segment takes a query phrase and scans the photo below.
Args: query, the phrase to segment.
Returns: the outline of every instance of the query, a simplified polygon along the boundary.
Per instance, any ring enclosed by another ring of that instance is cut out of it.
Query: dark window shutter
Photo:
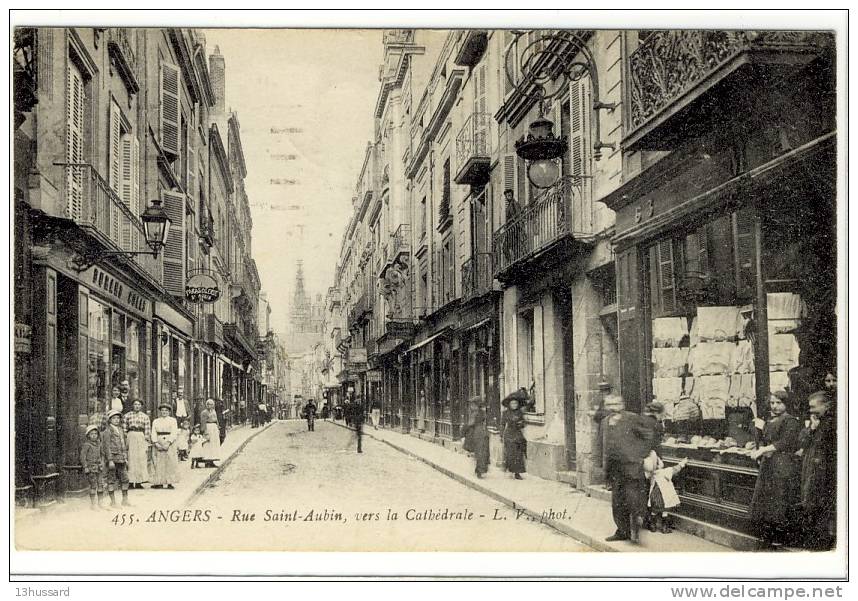
[[[658,271],[658,288],[661,294],[661,305],[659,314],[663,315],[673,313],[676,309],[675,281],[674,262],[673,243],[671,239],[661,240],[657,245]]]
[[[171,222],[170,228],[163,255],[163,286],[171,294],[177,296],[184,296],[186,260],[185,233],[185,199],[183,194],[162,189],[162,204]]]
[[[177,66],[166,62],[162,62],[160,76],[160,143],[163,151],[175,158],[179,155],[180,149],[179,131],[180,107],[180,74]]]

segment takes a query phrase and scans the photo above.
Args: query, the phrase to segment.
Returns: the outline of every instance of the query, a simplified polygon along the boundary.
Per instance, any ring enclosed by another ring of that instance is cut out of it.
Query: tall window
[[[424,196],[421,201],[420,206],[420,226],[421,238],[425,237],[427,221],[426,216],[427,202],[427,198],[428,197]]]
[[[447,223],[450,217],[451,190],[450,177],[450,160],[449,157],[445,160],[443,167],[442,192],[442,196],[439,208],[439,220],[438,225],[439,229],[443,228]]]

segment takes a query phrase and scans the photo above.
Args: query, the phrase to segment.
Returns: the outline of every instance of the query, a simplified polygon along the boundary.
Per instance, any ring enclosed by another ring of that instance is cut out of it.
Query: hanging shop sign
[[[215,302],[220,296],[220,290],[218,286],[217,281],[211,274],[203,272],[198,272],[191,274],[186,283],[185,290],[185,295],[187,300],[192,303],[201,304],[209,304]]]

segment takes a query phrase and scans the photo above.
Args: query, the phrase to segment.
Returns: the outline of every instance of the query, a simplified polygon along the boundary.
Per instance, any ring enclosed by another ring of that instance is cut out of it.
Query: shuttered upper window
[[[81,72],[73,62],[69,61],[67,70],[66,91],[66,162],[72,164],[80,164],[84,162],[84,115],[85,93],[84,80]],[[84,171],[82,167],[72,167],[67,169],[67,215],[73,219],[81,219],[83,210],[83,185]]]
[[[180,150],[180,75],[178,66],[162,61],[160,73],[160,108],[159,112],[160,128],[160,142],[162,150],[173,158],[178,157]]]
[[[185,219],[186,214],[185,199],[183,194],[167,190],[161,190],[162,205],[170,220],[171,224],[163,254],[163,286],[170,294],[183,297],[186,271],[186,245],[185,238],[186,234]]]

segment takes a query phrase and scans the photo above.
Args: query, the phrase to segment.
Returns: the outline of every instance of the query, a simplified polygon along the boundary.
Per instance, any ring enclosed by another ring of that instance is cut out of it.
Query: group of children
[[[112,409],[106,415],[106,425],[90,424],[85,431],[85,438],[80,451],[81,466],[89,485],[90,506],[92,510],[115,508],[117,504],[115,494],[116,489],[121,492],[121,505],[131,506],[128,499],[128,491],[130,487],[129,472],[129,446],[128,435],[123,425],[122,412],[118,409]],[[190,421],[183,420],[175,440],[178,461],[192,460],[192,469],[204,460],[203,447],[208,439],[201,433],[201,425],[194,425],[193,432],[189,431]],[[105,491],[110,500],[109,507],[105,506]],[[173,488],[172,483],[167,483],[166,488]]]

